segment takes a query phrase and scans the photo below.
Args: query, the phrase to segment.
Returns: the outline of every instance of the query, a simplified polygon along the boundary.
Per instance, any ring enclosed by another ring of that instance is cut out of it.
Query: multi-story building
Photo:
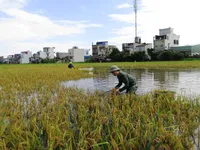
[[[108,45],[108,41],[104,41],[100,42],[97,42],[96,45],[92,45],[92,54],[94,58],[104,59],[108,56],[110,55],[113,50],[113,49],[117,48],[116,46],[112,45]]]
[[[79,48],[75,46],[68,50],[69,52],[69,56],[72,62],[84,62],[84,57],[85,51],[86,50],[82,49]]]
[[[22,64],[25,64],[30,63],[30,59],[32,56],[32,52],[30,51],[23,51],[22,53],[21,51],[20,61],[18,61]]]
[[[147,54],[147,50],[152,48],[152,44],[150,43],[123,43],[122,46],[122,50],[126,53],[132,54],[132,53],[140,51],[145,51]]]
[[[167,50],[171,48],[171,47],[175,47],[179,45],[179,42],[180,36],[175,34],[174,35],[173,28],[166,28],[164,29],[160,29],[159,31],[159,35],[156,35],[154,38],[154,49],[157,51]]]
[[[54,59],[54,53],[55,47],[44,47],[43,50],[44,53],[46,53],[46,58],[49,59]]]

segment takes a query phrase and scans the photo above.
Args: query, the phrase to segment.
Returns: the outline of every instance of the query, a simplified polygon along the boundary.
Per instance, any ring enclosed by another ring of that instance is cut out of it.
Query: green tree
[[[114,48],[108,57],[109,58],[113,61],[117,61],[116,56],[120,54],[120,52],[118,48]]]

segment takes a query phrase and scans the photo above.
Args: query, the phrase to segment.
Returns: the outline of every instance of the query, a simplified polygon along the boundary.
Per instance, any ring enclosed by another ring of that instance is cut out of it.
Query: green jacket
[[[137,86],[137,84],[135,78],[129,74],[126,73],[122,71],[121,70],[117,77],[119,81],[118,85],[115,87],[118,88],[120,88],[122,84],[123,83],[124,83],[124,87],[123,87],[120,89],[119,90],[119,92],[121,92],[125,90],[128,90],[130,87]]]

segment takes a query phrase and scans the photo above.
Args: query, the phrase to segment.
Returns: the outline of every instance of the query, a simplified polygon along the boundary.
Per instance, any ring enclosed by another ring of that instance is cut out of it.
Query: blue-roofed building
[[[96,42],[96,45],[92,44],[92,52],[93,58],[97,59],[101,60],[99,59],[103,60],[111,54],[112,50],[118,48],[114,45],[110,45],[109,46],[108,41],[102,41],[100,42]]]
[[[200,44],[196,45],[189,45],[183,46],[171,47],[172,50],[181,52],[187,55],[192,56],[196,55],[200,55]]]

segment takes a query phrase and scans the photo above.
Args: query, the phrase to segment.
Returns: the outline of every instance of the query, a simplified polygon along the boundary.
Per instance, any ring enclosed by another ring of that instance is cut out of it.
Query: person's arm
[[[114,87],[117,89],[119,89],[121,87],[122,83],[120,80],[117,86]]]
[[[119,88],[119,92],[121,92],[125,90],[129,87],[129,83],[128,76],[126,75],[122,78],[124,78],[124,85],[125,83],[124,88],[123,86],[120,90]]]

